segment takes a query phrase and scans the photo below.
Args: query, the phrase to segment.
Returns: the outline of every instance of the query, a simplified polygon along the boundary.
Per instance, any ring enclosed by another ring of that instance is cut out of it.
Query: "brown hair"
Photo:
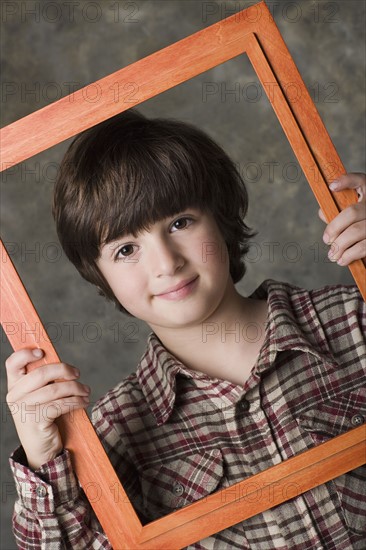
[[[178,213],[190,207],[196,207],[212,213],[227,245],[230,261],[230,273],[235,284],[245,273],[243,258],[249,247],[248,241],[254,234],[243,221],[247,211],[248,197],[244,182],[234,164],[222,149],[203,132],[192,125],[174,120],[157,118],[148,119],[133,108],[83,132],[74,139],[62,160],[54,190],[53,213],[59,238],[66,255],[85,279],[99,287],[100,294],[114,301],[120,311],[127,312],[116,299],[96,263],[100,253],[100,246],[128,233],[135,235],[155,222]]]

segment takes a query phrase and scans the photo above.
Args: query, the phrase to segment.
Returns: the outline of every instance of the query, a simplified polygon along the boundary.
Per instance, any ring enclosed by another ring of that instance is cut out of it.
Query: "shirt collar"
[[[176,394],[176,378],[178,374],[191,378],[195,377],[196,373],[190,370],[175,357],[166,350],[156,335],[152,333],[148,336],[147,348],[140,362],[136,372],[138,381],[149,406],[156,419],[158,425],[165,423],[170,416],[174,406]]]
[[[311,292],[290,284],[268,279],[261,284],[250,297],[267,300],[268,306],[267,328],[265,340],[256,366],[259,373],[265,371],[274,361],[276,354],[280,351],[297,350],[312,354],[322,361],[326,361],[329,366],[333,368],[338,366],[330,350],[327,339],[318,316]]]
[[[329,368],[336,368],[338,365],[331,353],[311,296],[310,292],[292,285],[267,279],[251,294],[250,298],[266,299],[268,303],[268,313],[265,339],[251,378],[253,383],[272,365],[278,352],[288,350],[297,350],[314,355],[321,361],[326,362]],[[136,374],[141,388],[158,425],[164,424],[169,418],[173,410],[176,396],[176,384],[178,375],[193,379],[208,378],[205,374],[188,369],[184,364],[166,350],[156,335],[152,332],[148,338],[146,350],[138,366]]]

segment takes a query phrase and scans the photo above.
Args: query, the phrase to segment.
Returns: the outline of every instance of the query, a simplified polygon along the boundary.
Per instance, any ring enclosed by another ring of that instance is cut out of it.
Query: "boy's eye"
[[[179,230],[184,229],[190,225],[193,221],[192,218],[185,216],[186,217],[182,217],[174,221],[171,227],[172,230]]]
[[[117,259],[122,256],[123,257],[127,257],[131,255],[134,251],[134,248],[132,244],[127,244],[118,249],[118,250],[115,256],[115,259]]]

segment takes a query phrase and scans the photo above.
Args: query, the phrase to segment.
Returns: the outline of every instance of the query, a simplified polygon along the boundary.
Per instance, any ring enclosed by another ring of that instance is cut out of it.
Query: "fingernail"
[[[76,368],[73,368],[73,369],[75,376],[79,377],[78,376],[80,375],[80,371]]]
[[[341,266],[345,265],[345,262],[343,258],[342,257],[337,260],[337,264]]]
[[[90,401],[88,396],[83,396],[82,399],[85,403],[89,403],[89,401]]]
[[[334,257],[336,254],[336,252],[332,249],[330,249],[328,253],[328,257],[330,261],[335,262],[336,260],[336,258]]]
[[[41,349],[37,348],[33,350],[32,351],[33,355],[38,358],[41,358],[43,355],[43,351]]]
[[[91,389],[89,386],[85,385],[83,385],[83,389],[89,393],[90,393]]]
[[[329,186],[332,191],[335,191],[339,189],[340,185],[338,181],[337,180],[333,182],[329,185]]]
[[[323,238],[323,240],[325,244],[329,244],[330,242],[330,238],[328,234],[326,233],[324,233]]]

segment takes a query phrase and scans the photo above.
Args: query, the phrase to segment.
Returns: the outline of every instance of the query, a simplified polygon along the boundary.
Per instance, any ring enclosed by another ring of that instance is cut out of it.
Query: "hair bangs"
[[[159,148],[154,143],[152,151],[147,143],[140,143],[131,148],[125,148],[117,153],[119,171],[114,172],[113,185],[109,182],[105,185],[105,172],[102,171],[100,183],[101,187],[105,186],[109,196],[107,202],[105,194],[103,200],[104,208],[99,209],[101,217],[98,225],[100,229],[97,236],[100,244],[110,242],[126,234],[130,234],[136,237],[139,232],[147,230],[156,222],[176,214],[191,207],[195,207],[204,210],[207,206],[207,198],[204,191],[207,187],[205,180],[204,169],[200,169],[179,147],[168,154],[162,144]],[[126,155],[127,163],[121,162],[121,155]],[[127,168],[122,173],[120,168]],[[107,209],[104,207],[108,203]]]

